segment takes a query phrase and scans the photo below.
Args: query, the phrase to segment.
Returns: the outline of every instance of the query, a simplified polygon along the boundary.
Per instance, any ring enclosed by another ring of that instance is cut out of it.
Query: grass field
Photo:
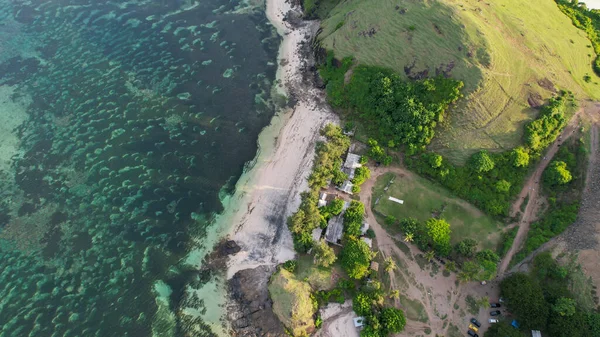
[[[391,215],[399,219],[411,217],[423,222],[435,215],[445,219],[450,223],[452,232],[451,236],[453,244],[469,237],[475,239],[480,242],[481,248],[487,248],[495,250],[501,237],[501,223],[486,215],[476,208],[462,200],[455,198],[445,189],[417,176],[406,177],[398,176],[392,173],[388,173],[379,177],[374,188],[372,200],[380,200],[374,207],[375,212],[385,215]],[[405,201],[403,205],[388,200],[389,195]],[[384,191],[385,187],[392,178],[394,179],[388,190]]]
[[[554,88],[572,90],[578,98],[592,97],[600,100],[600,79],[592,72],[591,63],[595,55],[585,34],[573,26],[568,18],[560,12],[553,0],[526,1],[510,0],[487,1],[469,0],[370,0],[351,0],[341,1],[331,9],[332,2],[323,0],[327,5],[327,18],[322,23],[323,30],[320,37],[325,48],[334,50],[337,57],[353,56],[359,63],[389,67],[406,76],[426,72],[429,77],[441,71],[464,82],[466,98],[454,107],[446,120],[438,129],[438,135],[430,147],[459,164],[471,153],[482,148],[493,151],[510,148],[520,143],[524,123],[536,115],[537,110],[529,107],[540,103],[552,95]],[[582,79],[586,75],[593,77],[590,84]]]
[[[297,279],[306,281],[310,285],[313,290],[330,290],[336,287],[337,280],[342,276],[346,276],[338,262],[337,262],[330,268],[324,268],[316,266],[313,262],[313,257],[309,255],[301,255],[297,257],[298,264],[296,274]]]

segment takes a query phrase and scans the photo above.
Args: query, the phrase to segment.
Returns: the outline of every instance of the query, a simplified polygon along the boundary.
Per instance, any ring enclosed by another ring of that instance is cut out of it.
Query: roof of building
[[[319,227],[317,227],[312,231],[312,235],[313,241],[318,242],[320,239],[322,235],[323,229]]]
[[[348,180],[346,180],[342,185],[342,186],[338,188],[340,190],[348,194],[353,194],[352,191],[353,184]]]
[[[395,198],[390,196],[388,199],[391,201],[401,204],[405,203],[404,202],[403,200]]]
[[[354,327],[358,328],[363,326],[365,321],[365,318],[361,316],[362,317],[359,317],[353,318]]]
[[[349,152],[344,163],[344,167],[347,168],[354,168],[361,167],[360,160],[361,156],[356,154],[351,153]]]
[[[343,232],[343,215],[341,214],[331,218],[328,224],[325,234],[325,241],[335,244],[340,244]]]
[[[531,333],[532,333],[532,337],[542,337],[541,332],[537,330],[532,330]]]

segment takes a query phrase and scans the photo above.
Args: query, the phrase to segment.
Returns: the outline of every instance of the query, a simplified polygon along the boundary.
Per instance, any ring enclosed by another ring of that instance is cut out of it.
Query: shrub
[[[371,260],[374,256],[367,244],[361,240],[349,238],[343,248],[340,259],[342,266],[347,273],[349,277],[356,279],[360,279],[364,277],[368,274],[369,267]]]
[[[288,260],[283,264],[282,268],[290,272],[290,273],[294,273],[297,267],[297,261],[295,260]]]

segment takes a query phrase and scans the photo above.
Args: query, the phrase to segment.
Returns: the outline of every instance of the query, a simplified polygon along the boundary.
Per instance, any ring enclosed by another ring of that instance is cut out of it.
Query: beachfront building
[[[346,180],[342,185],[341,187],[338,187],[339,190],[343,192],[351,195],[353,194],[352,191],[353,184],[352,183],[350,180]]]
[[[342,166],[342,171],[348,175],[348,178],[338,189],[343,192],[352,195],[352,191],[353,183],[351,182],[354,177],[355,172],[356,168],[362,167],[362,164],[360,164],[360,160],[361,156],[350,152],[346,155],[346,159]]]
[[[343,233],[343,213],[339,215],[331,218],[326,229],[325,236],[325,241],[337,245],[341,245],[341,241]]]

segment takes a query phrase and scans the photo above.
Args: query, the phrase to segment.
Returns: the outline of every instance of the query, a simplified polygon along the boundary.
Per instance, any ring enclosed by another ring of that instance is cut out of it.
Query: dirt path
[[[485,296],[496,297],[494,290],[491,286],[484,287],[474,283],[468,285],[456,284],[456,277],[454,273],[447,277],[441,275],[441,272],[432,276],[428,268],[422,269],[415,260],[415,256],[422,253],[412,245],[407,245],[410,251],[406,252],[400,249],[396,240],[400,239],[391,236],[377,221],[371,208],[372,196],[372,190],[379,176],[389,172],[413,178],[415,174],[400,167],[379,167],[372,170],[371,177],[361,188],[359,198],[365,204],[366,220],[375,233],[378,248],[383,257],[391,256],[399,261],[397,273],[401,275],[404,280],[397,280],[395,272],[389,272],[391,287],[400,290],[402,295],[410,299],[419,301],[424,305],[424,310],[428,317],[428,323],[411,320],[407,321],[406,332],[422,332],[426,327],[430,327],[433,335],[447,335],[449,322],[461,328],[469,323],[464,310],[464,297],[469,294],[477,298]],[[409,283],[405,289],[400,289],[400,284]],[[406,310],[400,303],[396,301],[397,306]]]
[[[513,257],[521,247],[525,240],[531,223],[536,216],[539,191],[541,186],[540,181],[542,175],[547,166],[556,153],[563,142],[571,137],[577,128],[579,121],[579,116],[580,110],[571,120],[569,124],[565,127],[561,134],[551,145],[533,173],[526,182],[521,192],[512,207],[510,214],[512,216],[516,216],[520,210],[523,203],[528,196],[527,204],[519,221],[518,224],[513,224],[509,226],[511,228],[518,225],[519,227],[512,246],[502,260],[498,268],[498,276],[502,278],[508,267]]]

